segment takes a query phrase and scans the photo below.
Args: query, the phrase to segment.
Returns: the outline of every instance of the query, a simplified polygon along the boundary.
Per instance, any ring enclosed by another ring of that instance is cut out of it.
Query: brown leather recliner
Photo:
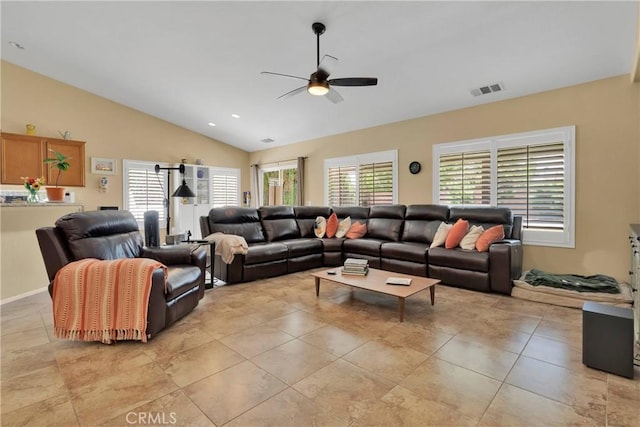
[[[71,262],[86,258],[109,260],[124,258],[150,258],[158,260],[168,267],[167,290],[165,294],[164,272],[158,268],[153,273],[147,320],[147,335],[150,339],[157,333],[193,310],[204,295],[204,283],[206,263],[206,248],[187,245],[149,248],[143,246],[143,239],[136,221],[129,211],[88,211],[68,214],[58,219],[53,227],[37,228],[36,233],[50,282],[49,293],[53,294],[54,278],[59,269]]]

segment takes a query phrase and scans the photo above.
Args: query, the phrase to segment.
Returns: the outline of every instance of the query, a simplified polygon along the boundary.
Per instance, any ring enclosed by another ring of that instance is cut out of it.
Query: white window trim
[[[491,205],[495,206],[497,202],[497,192],[495,186],[497,179],[497,150],[503,148],[563,141],[565,160],[564,182],[565,186],[564,207],[565,229],[561,231],[524,229],[522,243],[530,245],[571,248],[575,248],[575,126],[563,127],[476,139],[459,141],[434,145],[432,150],[433,156],[433,202],[438,204],[440,184],[439,179],[440,155],[485,150],[489,149],[491,154],[491,180],[492,184],[491,197]]]
[[[388,162],[392,162],[392,167],[393,171],[392,178],[393,203],[396,204],[398,199],[398,181],[397,176],[398,150],[389,150],[379,152],[367,153],[350,156],[325,159],[324,164],[324,205],[329,206],[329,169],[332,168],[346,166],[357,166],[358,170],[361,164],[366,164]],[[356,194],[359,194],[359,179],[356,184]]]

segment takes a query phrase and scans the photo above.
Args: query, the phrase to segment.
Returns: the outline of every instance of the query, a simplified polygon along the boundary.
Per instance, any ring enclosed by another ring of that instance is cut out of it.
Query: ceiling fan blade
[[[307,89],[307,86],[303,86],[298,88],[297,88],[280,96],[276,99],[283,99],[288,98],[304,91]]]
[[[342,86],[372,86],[377,85],[378,78],[364,77],[354,77],[350,78],[341,78],[328,80],[329,85]]]
[[[341,95],[334,89],[330,87],[328,93],[324,96],[328,99],[333,103],[336,104],[343,101],[343,99]]]
[[[317,76],[319,80],[324,80],[329,77],[329,76],[334,70],[337,65],[338,59],[330,55],[324,55],[321,61],[318,66],[317,71]]]
[[[263,74],[273,75],[287,77],[299,79],[307,81],[309,81],[309,79],[307,78],[296,76],[278,73],[272,72],[264,71],[260,73]]]

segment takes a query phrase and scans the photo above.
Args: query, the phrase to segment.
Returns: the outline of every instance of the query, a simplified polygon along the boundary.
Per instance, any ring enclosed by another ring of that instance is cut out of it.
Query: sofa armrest
[[[489,246],[489,253],[491,289],[493,291],[510,295],[512,287],[512,280],[516,279],[522,274],[522,245],[520,240],[506,239],[494,243]]]
[[[201,246],[189,245],[183,244],[185,245],[180,245],[160,247],[144,247],[142,250],[141,257],[154,259],[168,266],[182,264],[187,264],[199,266],[199,264],[206,265],[206,248]]]

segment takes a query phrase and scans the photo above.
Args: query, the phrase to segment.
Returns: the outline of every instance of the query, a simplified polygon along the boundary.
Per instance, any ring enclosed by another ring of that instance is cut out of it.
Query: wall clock
[[[416,174],[420,172],[421,168],[421,164],[417,161],[412,161],[409,166],[409,170],[411,173],[412,174]]]

